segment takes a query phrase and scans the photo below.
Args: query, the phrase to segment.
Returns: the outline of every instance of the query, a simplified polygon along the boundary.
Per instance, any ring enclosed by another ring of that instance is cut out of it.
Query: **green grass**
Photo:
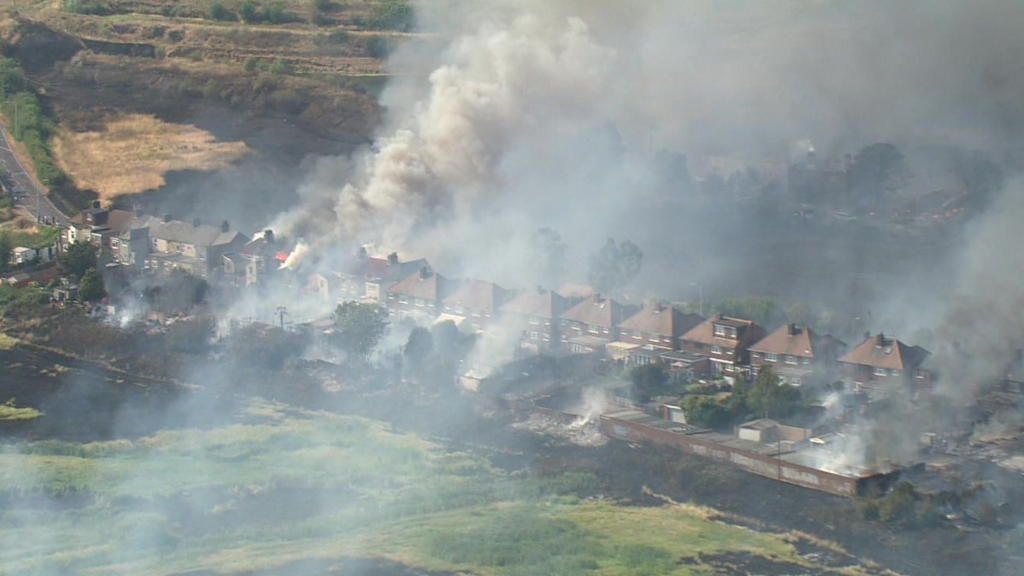
[[[12,398],[0,406],[0,421],[18,421],[31,420],[39,417],[43,415],[39,410],[29,407],[17,407],[15,404],[15,399]]]
[[[9,232],[9,237],[13,247],[22,246],[30,248],[36,248],[50,246],[54,245],[60,237],[60,229],[56,227],[39,225],[34,231],[27,231]]]
[[[0,349],[5,351],[13,349],[19,342],[16,338],[0,333]]]
[[[375,421],[294,409],[277,403],[255,402],[228,426],[207,430],[164,431],[142,440],[86,443],[47,441],[5,445],[0,453],[0,491],[20,503],[42,495],[59,496],[47,506],[4,507],[0,515],[0,574],[168,574],[202,571],[231,574],[286,568],[292,562],[321,558],[329,565],[347,557],[377,557],[425,569],[500,576],[597,574],[613,576],[664,574],[691,576],[710,574],[709,567],[679,560],[717,551],[743,551],[806,565],[783,535],[764,534],[712,520],[707,510],[687,506],[627,507],[611,501],[579,499],[601,491],[598,478],[584,472],[544,478],[507,475],[473,454],[449,451],[415,436],[396,433]],[[77,495],[80,505],[61,509],[62,495]]]

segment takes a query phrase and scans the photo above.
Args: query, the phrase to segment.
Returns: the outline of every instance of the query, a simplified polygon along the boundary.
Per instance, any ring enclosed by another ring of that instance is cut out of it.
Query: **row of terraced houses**
[[[364,253],[355,268],[344,274],[313,275],[310,286],[327,300],[360,299],[375,301],[386,307],[394,320],[408,318],[427,323],[451,320],[463,330],[486,335],[495,327],[518,335],[520,346],[538,353],[595,353],[631,365],[659,363],[678,376],[692,378],[709,376],[752,377],[768,365],[789,384],[798,385],[844,379],[860,390],[875,390],[902,384],[927,389],[932,381],[925,365],[929,352],[883,334],[865,335],[864,341],[852,348],[838,338],[790,323],[770,333],[750,320],[717,314],[707,318],[656,301],[634,306],[581,287],[566,286],[557,291],[537,287],[524,290],[510,290],[488,281],[451,279],[433,270],[425,259],[401,263],[395,253],[385,258],[368,258]]]

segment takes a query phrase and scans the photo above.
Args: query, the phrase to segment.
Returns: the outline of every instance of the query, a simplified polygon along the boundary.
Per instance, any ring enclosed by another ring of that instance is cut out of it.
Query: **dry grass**
[[[108,200],[121,195],[141,192],[160,187],[165,183],[164,173],[179,170],[221,170],[250,151],[244,142],[217,142],[212,134],[193,126],[166,123],[153,116],[134,114],[110,120],[102,131],[74,133],[65,131],[55,141],[55,154],[63,169],[72,177],[79,188],[96,190],[101,199]]]

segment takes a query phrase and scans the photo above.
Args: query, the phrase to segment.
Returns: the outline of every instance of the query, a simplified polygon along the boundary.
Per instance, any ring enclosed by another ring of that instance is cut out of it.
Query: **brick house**
[[[211,278],[222,275],[224,268],[224,255],[236,252],[248,243],[250,239],[240,232],[232,231],[226,221],[219,226],[202,225],[197,220],[190,223],[172,220],[169,215],[160,219],[148,216],[138,219],[131,228],[120,236],[120,259],[126,264],[138,266],[141,261],[149,272],[164,273],[177,269],[186,271],[198,277]]]
[[[118,260],[120,249],[119,242],[120,236],[131,228],[136,219],[136,215],[133,211],[101,209],[98,201],[94,201],[91,208],[83,211],[70,219],[67,226],[62,232],[61,240],[65,245],[80,242],[89,242],[100,247],[106,251],[111,251]]]
[[[639,311],[622,322],[619,327],[617,340],[624,343],[640,345],[640,349],[662,352],[679,349],[680,338],[705,320],[697,314],[688,314],[659,302],[647,304]]]
[[[750,345],[762,339],[765,333],[764,329],[750,321],[716,314],[690,330],[680,338],[680,350],[709,358],[711,362],[711,373],[715,375],[724,375],[733,376],[739,372],[744,372],[748,361],[748,349]]]
[[[909,385],[916,387],[919,380],[930,381],[930,374],[921,366],[931,353],[921,347],[908,345],[894,338],[886,337],[882,332],[873,336],[869,335],[863,342],[838,359],[840,370],[845,380],[853,384],[857,391],[870,391]]]
[[[574,353],[583,353],[592,352],[617,339],[619,326],[624,320],[637,312],[636,306],[622,304],[611,298],[596,294],[587,298],[564,313],[559,322],[559,330],[563,348]]]
[[[456,291],[459,287],[459,281],[449,279],[424,267],[395,284],[387,290],[386,306],[391,316],[399,318],[417,318],[423,320],[433,320],[442,312],[444,299]]]
[[[488,326],[501,308],[516,296],[514,292],[507,290],[492,282],[476,280],[463,281],[455,291],[443,298],[441,311],[445,314],[466,319],[465,323],[472,332],[481,332]]]
[[[524,291],[510,301],[500,311],[509,321],[523,325],[523,347],[538,351],[558,350],[561,344],[559,322],[560,317],[571,308],[572,301],[553,291],[540,289],[540,286]]]
[[[829,335],[821,335],[806,327],[789,324],[780,328],[749,347],[749,362],[755,375],[763,367],[768,366],[787,384],[798,386],[806,382],[815,375],[826,378],[834,373],[838,356],[848,347],[843,342]]]

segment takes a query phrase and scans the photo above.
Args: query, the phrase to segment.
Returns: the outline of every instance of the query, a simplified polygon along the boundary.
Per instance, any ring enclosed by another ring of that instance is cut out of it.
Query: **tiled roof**
[[[828,335],[821,335],[805,327],[801,327],[790,324],[780,328],[761,340],[750,346],[750,350],[813,359],[816,355],[820,357],[828,353],[828,349],[833,347],[837,349],[846,347],[844,343]]]
[[[458,288],[458,282],[447,278],[439,274],[428,271],[417,271],[400,281],[389,289],[388,293],[429,300],[442,300]]]
[[[610,298],[595,294],[567,311],[562,317],[563,320],[571,321],[608,328],[617,327],[623,320],[636,312],[637,308],[633,306],[626,306]]]
[[[739,342],[755,342],[763,337],[764,331],[761,327],[748,320],[723,316],[716,314],[690,330],[683,335],[681,340],[709,345],[724,345],[732,348]],[[739,340],[730,338],[714,336],[714,324],[724,325],[737,328],[740,333]]]
[[[569,308],[567,299],[552,291],[535,288],[526,290],[513,299],[502,308],[503,312],[531,317],[550,319],[557,319]]]
[[[665,306],[659,303],[646,306],[637,313],[623,321],[619,326],[624,330],[630,330],[669,336],[673,338],[678,338],[705,320],[701,316],[694,314],[686,314],[670,306]]]
[[[564,298],[587,298],[594,295],[597,291],[595,289],[589,286],[574,284],[564,284],[557,290],[558,294]]]
[[[179,221],[173,221],[167,222],[159,221],[150,225],[150,237],[163,240],[199,246],[211,246],[217,244],[229,243],[239,232],[222,233],[220,227],[203,225],[197,226]]]
[[[894,338],[888,338],[880,333],[867,339],[848,353],[840,358],[839,362],[864,366],[897,370],[915,369],[930,355],[928,351],[918,346],[909,346]]]
[[[491,282],[475,280],[464,281],[456,291],[443,299],[446,306],[459,306],[470,309],[484,310],[490,312],[496,311],[513,297],[514,293],[503,288]]]

